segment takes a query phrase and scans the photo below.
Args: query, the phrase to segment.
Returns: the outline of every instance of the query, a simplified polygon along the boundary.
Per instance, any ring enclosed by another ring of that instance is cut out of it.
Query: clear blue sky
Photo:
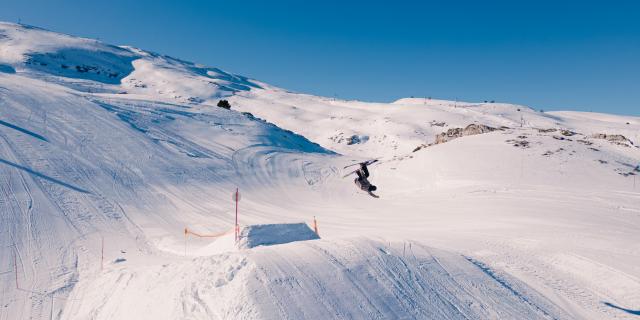
[[[295,1],[177,1],[165,0],[59,1],[1,0],[0,20],[26,23],[61,32],[100,39],[115,44],[126,44],[227,70],[295,91],[369,101],[392,101],[400,97],[417,96],[475,101],[490,100],[518,103],[546,110],[581,110],[640,115],[640,1],[492,1]]]

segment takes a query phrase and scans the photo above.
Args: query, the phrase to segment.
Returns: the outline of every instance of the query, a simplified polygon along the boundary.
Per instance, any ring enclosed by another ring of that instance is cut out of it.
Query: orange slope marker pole
[[[319,236],[317,222],[315,215],[314,217],[314,231],[319,238]]]

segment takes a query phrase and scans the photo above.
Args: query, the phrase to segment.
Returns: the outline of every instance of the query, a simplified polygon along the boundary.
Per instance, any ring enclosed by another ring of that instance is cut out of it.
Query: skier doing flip
[[[356,173],[358,177],[354,180],[355,184],[362,190],[368,192],[371,196],[376,196],[371,192],[377,190],[377,187],[373,185],[368,181],[369,173],[367,166],[367,163],[360,163],[360,169],[359,169],[354,173]]]

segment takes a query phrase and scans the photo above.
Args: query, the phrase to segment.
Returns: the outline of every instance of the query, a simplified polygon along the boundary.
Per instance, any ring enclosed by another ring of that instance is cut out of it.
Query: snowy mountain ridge
[[[90,90],[99,92],[124,93],[165,97],[182,102],[201,102],[229,95],[235,92],[260,87],[259,83],[250,81],[244,77],[230,74],[216,68],[210,68],[127,46],[113,46],[94,40],[63,35],[34,27],[3,23],[0,38],[4,44],[0,52],[0,63],[13,72],[27,73],[83,91]],[[87,79],[104,85],[97,86],[90,84],[86,87],[82,85]]]
[[[57,319],[278,319],[282,318],[391,319],[632,319],[639,309],[640,293],[640,182],[634,181],[640,173],[640,117],[576,112],[541,112],[520,105],[406,98],[388,104],[341,100],[290,92],[246,77],[126,46],[115,46],[22,25],[0,22],[0,319],[52,318]],[[379,200],[357,190],[343,167],[368,158],[381,158],[370,169]],[[243,195],[239,204],[240,222],[261,246],[238,249],[232,234],[235,212],[231,194],[238,188]],[[309,223],[317,216],[320,240],[299,222]],[[231,103],[231,111],[215,106],[222,97]],[[253,226],[275,224],[275,229]]]

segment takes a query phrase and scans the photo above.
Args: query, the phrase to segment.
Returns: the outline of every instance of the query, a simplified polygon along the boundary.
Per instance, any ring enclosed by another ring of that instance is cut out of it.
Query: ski
[[[368,165],[372,163],[376,162],[381,158],[376,158],[378,159],[373,159],[362,162],[351,164],[344,167],[345,170],[346,168],[361,164],[362,163],[364,163]]]
[[[365,162],[364,162],[367,166],[377,162],[379,161],[379,159],[375,159],[373,160],[369,160]],[[343,178],[345,178],[353,174],[354,173],[360,169],[356,169],[352,171],[351,171],[342,177]],[[357,163],[345,167],[345,168],[350,167],[352,166],[361,164],[362,163]]]

